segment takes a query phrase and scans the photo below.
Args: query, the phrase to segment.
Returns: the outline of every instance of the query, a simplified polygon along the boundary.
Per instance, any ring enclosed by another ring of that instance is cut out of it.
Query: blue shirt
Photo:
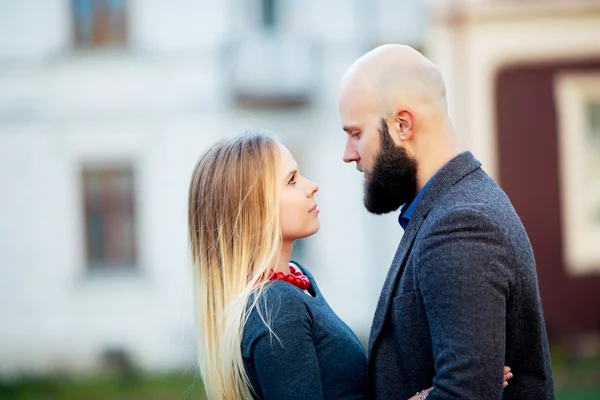
[[[399,223],[405,231],[409,223],[413,213],[416,208],[418,203],[423,196],[426,190],[430,184],[434,179],[439,172],[443,167],[431,177],[411,202],[406,203],[402,206],[401,211],[399,218]]]

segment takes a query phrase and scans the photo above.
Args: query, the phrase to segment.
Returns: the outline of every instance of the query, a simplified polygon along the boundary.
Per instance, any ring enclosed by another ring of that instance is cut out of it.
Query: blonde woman
[[[301,175],[291,153],[277,141],[264,134],[246,134],[213,145],[201,157],[193,172],[189,193],[189,231],[194,269],[195,296],[198,321],[198,356],[201,375],[209,399],[360,399],[364,397],[366,377],[366,357],[363,347],[353,332],[329,307],[312,276],[306,269],[290,260],[294,240],[315,234],[319,230],[318,209],[314,196],[319,186]]]

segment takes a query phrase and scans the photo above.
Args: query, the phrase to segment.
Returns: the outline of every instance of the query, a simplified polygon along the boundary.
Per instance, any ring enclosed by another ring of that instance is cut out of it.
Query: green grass
[[[70,379],[64,378],[42,379],[32,379],[20,381],[12,384],[0,383],[0,399],[5,400],[130,400],[202,400],[206,399],[201,381],[192,375],[188,374],[171,374],[160,376],[144,376],[124,378],[92,378]]]
[[[552,366],[557,400],[596,400],[600,399],[600,357],[598,356],[578,360],[568,356],[569,352],[559,346],[554,346],[552,353]]]
[[[190,373],[174,373],[166,375],[132,375],[126,378],[97,377],[74,379],[63,378],[29,379],[10,384],[0,382],[0,400],[205,400],[202,383],[199,378]],[[560,351],[553,351],[553,371],[557,400],[600,400],[600,357],[576,361],[567,357]]]

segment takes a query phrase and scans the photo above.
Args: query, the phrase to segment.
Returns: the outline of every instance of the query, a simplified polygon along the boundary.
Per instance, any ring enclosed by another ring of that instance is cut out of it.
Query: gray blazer
[[[470,152],[463,152],[446,164],[432,181],[418,204],[402,238],[388,273],[375,314],[368,347],[368,395],[374,399],[407,399],[420,390],[435,386],[428,399],[554,399],[554,392],[548,345],[532,249],[524,227],[504,192],[481,168],[479,163]],[[515,376],[503,391],[503,365],[510,365]]]

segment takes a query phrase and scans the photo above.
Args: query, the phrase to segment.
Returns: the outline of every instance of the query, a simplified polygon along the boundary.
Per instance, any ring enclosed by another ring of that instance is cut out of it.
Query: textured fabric
[[[368,348],[368,391],[373,399],[407,399],[419,390],[435,386],[428,399],[554,399],[554,393],[548,345],[538,286],[533,252],[525,229],[504,192],[480,167],[480,163],[468,152],[463,152],[441,169],[416,206],[388,273],[374,317]],[[507,388],[503,390],[503,365],[511,366],[514,376]]]
[[[258,399],[315,399],[363,399],[365,390],[366,378],[366,355],[363,347],[354,333],[332,310],[323,297],[310,273],[302,269],[311,282],[311,297],[292,284],[282,281],[270,282],[264,294],[259,300],[260,313],[254,308],[244,329],[242,344],[242,353],[247,372]],[[272,331],[266,325],[261,315],[264,317]]]

